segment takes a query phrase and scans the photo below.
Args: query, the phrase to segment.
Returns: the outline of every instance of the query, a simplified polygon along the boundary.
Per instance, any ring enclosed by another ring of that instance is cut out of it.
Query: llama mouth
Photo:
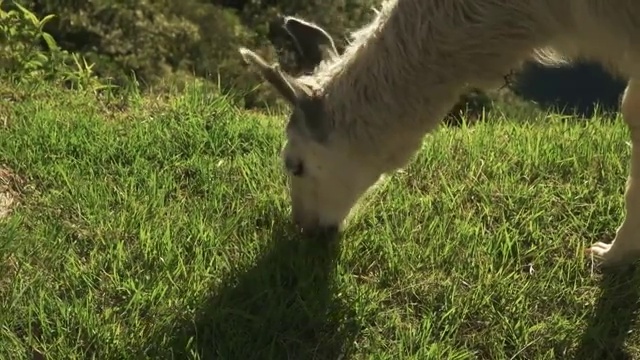
[[[314,240],[326,241],[330,241],[338,237],[339,231],[339,227],[334,225],[328,225],[326,226],[321,226],[311,229],[307,230],[303,229],[303,234],[308,237]]]
[[[314,217],[311,218],[307,217],[302,217],[300,213],[293,212],[293,222],[298,230],[303,236],[318,239],[324,239],[336,237],[340,230],[340,226],[332,223],[321,223],[318,218]]]
[[[315,239],[328,240],[337,237],[339,230],[339,226],[335,225],[329,225],[301,226],[298,224],[296,224],[302,235],[309,238]]]

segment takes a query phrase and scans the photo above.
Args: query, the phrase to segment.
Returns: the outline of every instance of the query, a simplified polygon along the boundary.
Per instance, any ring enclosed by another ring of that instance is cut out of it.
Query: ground
[[[602,272],[583,251],[596,240],[611,240],[623,215],[622,198],[629,155],[628,134],[620,119],[574,120],[536,112],[494,111],[491,118],[472,127],[442,128],[425,139],[424,147],[405,171],[396,174],[370,197],[336,244],[303,240],[290,225],[285,183],[278,157],[284,117],[242,112],[222,98],[197,87],[164,99],[133,96],[125,101],[95,100],[92,95],[42,87],[21,90],[29,95],[7,107],[5,124],[0,130],[0,165],[10,176],[0,175],[0,194],[11,188],[12,210],[0,220],[0,359],[502,359],[630,359],[640,357],[637,317],[640,276],[634,265]]]

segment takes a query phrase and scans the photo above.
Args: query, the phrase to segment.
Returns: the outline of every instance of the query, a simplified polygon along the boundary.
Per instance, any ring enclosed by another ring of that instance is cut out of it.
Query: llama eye
[[[285,163],[285,165],[288,171],[294,176],[299,177],[303,175],[304,173],[304,166],[302,161],[300,160],[295,160],[290,158],[286,158]]]

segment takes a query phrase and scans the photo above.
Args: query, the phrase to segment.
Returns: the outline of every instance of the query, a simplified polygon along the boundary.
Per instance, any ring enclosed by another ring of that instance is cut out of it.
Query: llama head
[[[365,191],[374,184],[381,174],[365,164],[371,164],[363,158],[362,153],[357,151],[346,135],[336,129],[334,125],[336,122],[327,103],[323,89],[311,85],[282,71],[278,64],[270,65],[258,55],[244,47],[238,50],[246,62],[256,68],[264,79],[274,87],[291,106],[292,111],[286,126],[287,141],[281,154],[282,160],[288,176],[293,220],[306,233],[335,233],[349,214],[353,206]],[[313,69],[322,61],[337,55],[334,43],[328,33],[319,27],[299,19],[286,17],[284,27],[294,39],[301,54]]]

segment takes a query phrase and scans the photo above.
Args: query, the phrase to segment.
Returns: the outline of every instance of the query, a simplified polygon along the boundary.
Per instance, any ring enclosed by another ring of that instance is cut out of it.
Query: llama
[[[305,20],[287,17],[283,26],[307,49],[322,49],[323,58],[309,74],[295,77],[281,71],[278,64],[271,65],[253,51],[245,48],[238,49],[244,60],[255,68],[291,105],[292,111],[286,127],[287,142],[282,151],[283,164],[288,172],[293,221],[305,232],[339,231],[361,198],[386,174],[405,167],[419,148],[425,135],[433,131],[464,89],[469,87],[486,88],[498,86],[504,75],[528,58],[549,65],[565,64],[579,57],[599,62],[608,69],[629,79],[621,104],[621,113],[631,133],[632,152],[625,193],[625,215],[612,243],[596,242],[586,249],[604,264],[618,264],[637,259],[640,253],[640,44],[640,6],[640,2],[629,0],[385,0],[373,21],[353,33],[350,42],[342,54],[338,54],[329,35],[320,27]]]

